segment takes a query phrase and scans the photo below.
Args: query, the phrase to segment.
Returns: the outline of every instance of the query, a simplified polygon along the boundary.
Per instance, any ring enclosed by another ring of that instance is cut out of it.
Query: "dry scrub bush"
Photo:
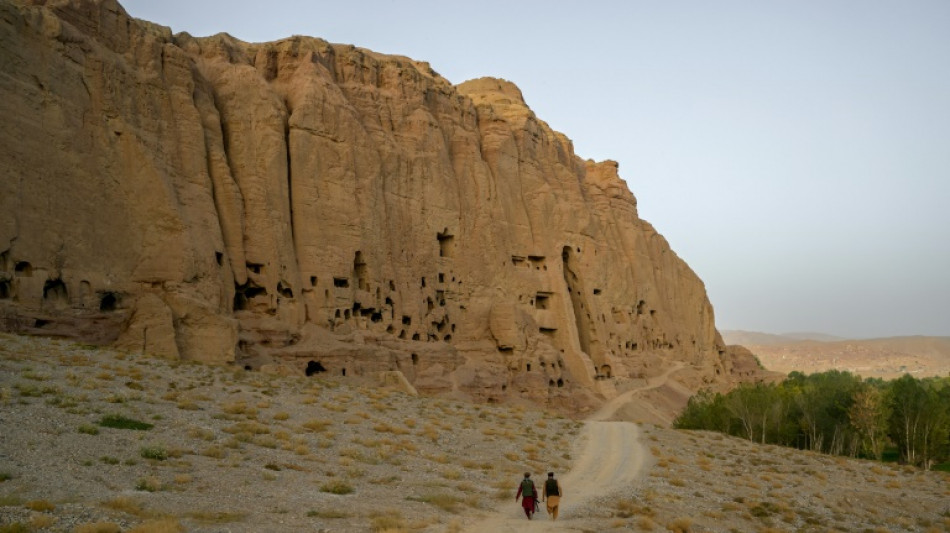
[[[325,492],[340,495],[352,493],[354,490],[352,486],[344,480],[336,479],[331,479],[324,482],[320,487],[321,492]]]
[[[666,526],[668,530],[674,533],[688,533],[693,524],[693,519],[685,517],[681,517],[675,519]]]
[[[238,522],[246,519],[247,513],[239,512],[217,511],[193,511],[186,514],[188,517],[204,524],[218,524]]]
[[[213,441],[215,438],[214,432],[209,429],[194,427],[188,429],[188,436],[192,438],[207,441]]]
[[[350,516],[349,514],[335,509],[328,510],[311,510],[307,512],[306,516],[310,517],[314,517],[326,519],[337,519],[346,518]]]
[[[204,449],[200,454],[211,458],[221,459],[225,457],[228,453],[221,447],[216,445],[212,445]]]
[[[137,482],[135,488],[140,491],[155,492],[161,491],[165,488],[162,482],[157,476],[147,476],[149,477],[140,478]]]
[[[55,510],[55,505],[47,500],[32,500],[24,504],[24,507],[33,511],[40,512],[50,512]]]
[[[132,498],[124,496],[101,502],[102,507],[135,516],[143,516],[147,514],[139,501]]]
[[[331,424],[332,426],[332,421],[321,419],[312,419],[302,424],[302,427],[307,430],[312,432],[321,433],[325,431]]]
[[[73,529],[73,533],[121,533],[121,529],[119,525],[111,522],[94,522],[96,523],[82,524]]]
[[[426,494],[419,496],[409,496],[407,499],[411,501],[423,502],[437,507],[447,512],[456,513],[458,509],[458,505],[462,500],[453,494],[445,493],[435,493],[433,494]]]
[[[129,530],[128,533],[181,533],[185,531],[185,528],[180,524],[178,520],[170,518],[148,521]]]
[[[656,523],[650,518],[645,516],[640,516],[637,520],[636,524],[638,529],[642,531],[654,531],[656,527]]]
[[[30,531],[51,528],[56,522],[56,517],[46,514],[33,514],[30,518],[29,525]]]

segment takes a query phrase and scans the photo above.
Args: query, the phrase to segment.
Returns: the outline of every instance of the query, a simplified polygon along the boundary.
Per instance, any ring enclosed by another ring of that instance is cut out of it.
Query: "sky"
[[[950,336],[950,2],[943,0],[778,0],[586,1],[515,0],[462,3],[424,0],[304,1],[124,0],[128,13],[199,37],[223,32],[253,43],[303,34],[427,62],[452,84],[487,75],[514,81],[537,116],[573,140],[577,155],[586,159],[619,161],[620,174],[637,197],[640,216],[654,225],[704,282],[716,314],[717,327],[774,333],[817,332],[853,338],[917,335]]]

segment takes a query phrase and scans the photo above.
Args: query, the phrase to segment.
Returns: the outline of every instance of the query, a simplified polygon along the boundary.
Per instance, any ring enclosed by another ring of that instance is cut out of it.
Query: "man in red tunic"
[[[532,515],[536,510],[536,503],[538,498],[538,494],[533,482],[530,478],[530,473],[526,472],[516,495],[516,502],[520,496],[522,499],[522,506],[527,517],[530,521]]]

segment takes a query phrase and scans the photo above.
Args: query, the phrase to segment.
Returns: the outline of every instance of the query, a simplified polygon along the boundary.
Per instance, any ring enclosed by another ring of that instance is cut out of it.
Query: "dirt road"
[[[652,457],[646,447],[640,441],[640,429],[632,422],[606,421],[638,392],[662,386],[672,373],[682,368],[684,364],[680,363],[662,375],[652,379],[644,386],[626,392],[611,400],[585,422],[577,447],[576,459],[572,470],[560,478],[564,493],[559,518],[553,523],[543,509],[530,522],[526,519],[520,506],[513,498],[500,504],[494,512],[480,519],[473,520],[463,531],[470,533],[506,533],[548,531],[574,532],[589,531],[584,525],[584,521],[573,517],[575,511],[590,503],[593,498],[606,495],[631,484],[642,474]],[[512,495],[513,497],[519,479],[512,479]],[[544,483],[542,477],[534,481],[539,487]]]

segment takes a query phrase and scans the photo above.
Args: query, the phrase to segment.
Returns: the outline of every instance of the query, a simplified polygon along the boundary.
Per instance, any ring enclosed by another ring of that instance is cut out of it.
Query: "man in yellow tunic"
[[[546,503],[547,512],[551,516],[552,520],[556,520],[558,515],[558,510],[560,499],[563,494],[559,481],[554,478],[554,473],[549,471],[548,478],[544,485],[544,496]]]

